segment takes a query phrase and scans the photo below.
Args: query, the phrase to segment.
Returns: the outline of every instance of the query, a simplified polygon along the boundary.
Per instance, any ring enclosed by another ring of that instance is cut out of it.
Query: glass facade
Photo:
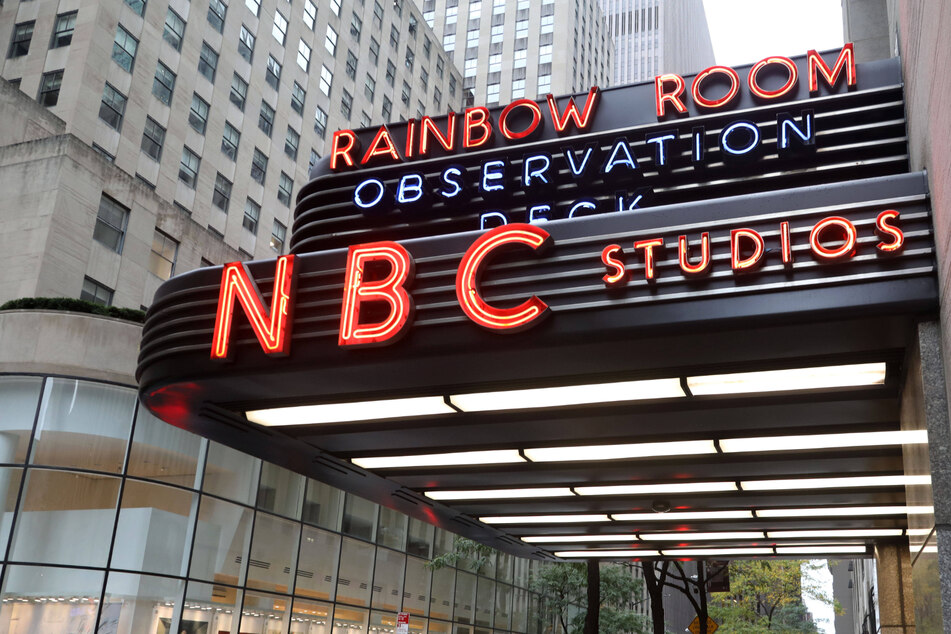
[[[133,388],[71,378],[1,375],[0,390],[0,490],[4,504],[0,518],[0,546],[6,555],[0,566],[0,631],[20,634],[348,634],[394,631],[398,611],[409,612],[411,633],[477,634],[554,631],[530,613],[538,598],[527,589],[530,571],[537,563],[501,554],[477,575],[467,568],[430,570],[425,562],[453,548],[451,533],[163,423],[138,405]]]

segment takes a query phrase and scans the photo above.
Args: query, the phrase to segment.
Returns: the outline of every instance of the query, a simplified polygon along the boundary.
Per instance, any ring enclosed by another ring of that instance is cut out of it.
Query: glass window
[[[455,578],[456,573],[455,569],[447,567],[447,568],[438,569],[432,572],[432,579],[429,615],[431,618],[452,619]]]
[[[272,56],[269,54],[266,69],[266,75],[265,77],[267,84],[276,90],[278,90],[282,68],[281,64]]]
[[[377,513],[378,505],[362,498],[348,494],[345,500],[341,531],[346,534],[355,536],[370,541],[374,540],[377,521]]]
[[[223,211],[227,211],[230,203],[230,198],[232,190],[232,183],[219,172],[216,177],[213,194],[213,205],[217,207]]]
[[[333,600],[335,595],[338,560],[341,544],[341,537],[337,534],[304,525],[300,542],[300,555],[297,567],[297,575],[295,594],[313,599]]]
[[[373,19],[374,24],[374,28],[379,29],[381,28],[384,15],[384,10],[382,6],[378,0],[374,0]]]
[[[491,627],[492,623],[493,607],[493,602],[495,595],[495,582],[489,580],[481,576],[478,580],[478,587],[475,606],[475,624],[478,626]]]
[[[251,11],[254,16],[259,16],[260,10],[260,0],[245,0],[246,7]]]
[[[509,629],[512,615],[512,610],[513,588],[507,584],[496,583],[495,606],[493,621],[493,627],[497,629],[505,630]],[[484,581],[480,579],[480,585]]]
[[[375,67],[378,64],[380,48],[379,44],[375,38],[371,37],[370,41],[369,52],[370,56],[370,60]]]
[[[350,538],[343,538],[339,566],[336,594],[336,601],[361,606],[369,606],[371,595],[371,581],[375,557],[375,547],[371,544]]]
[[[189,123],[194,130],[201,134],[205,133],[209,109],[209,104],[200,97],[197,93],[193,93],[193,97],[188,119]]]
[[[460,570],[456,573],[455,590],[453,620],[458,622],[470,624],[474,622],[474,615],[476,580],[476,576]]]
[[[299,519],[303,499],[304,487],[304,476],[293,472],[268,462],[263,462],[257,499],[258,508],[284,516]]]
[[[299,145],[300,139],[300,135],[290,126],[288,125],[284,148],[285,154],[293,160],[297,159]]]
[[[408,83],[404,79],[402,87],[401,100],[403,104],[409,106],[411,95],[411,89]]]
[[[270,136],[273,128],[275,113],[274,109],[265,101],[262,100],[258,124],[260,129]]]
[[[0,418],[0,433],[5,440],[0,457],[0,463],[26,463],[27,446],[32,435],[33,426],[39,404],[43,380],[37,377],[0,376],[0,401],[3,407],[4,416]]]
[[[343,492],[329,485],[308,478],[303,508],[303,521],[334,530],[340,530]]]
[[[332,622],[333,605],[301,599],[294,599],[290,628],[290,634],[322,634],[316,627]]]
[[[0,469],[0,548],[5,549],[8,542],[21,481],[24,469],[4,467]],[[11,451],[15,449],[14,444],[18,440],[14,437],[12,442],[8,443]]]
[[[63,84],[63,71],[59,70],[55,70],[50,73],[43,73],[43,77],[40,81],[40,92],[35,99],[42,105],[51,108],[59,102],[59,91]]]
[[[46,634],[47,623],[56,623],[57,632],[89,632],[97,616],[98,601],[102,590],[104,573],[100,571],[34,566],[9,566],[5,571],[0,608],[0,623],[37,623],[37,629],[26,629],[28,633]],[[58,602],[42,602],[38,599],[53,595],[68,596],[77,600],[68,603]]]
[[[256,234],[256,232],[260,215],[260,205],[251,199],[249,197],[246,202],[242,224],[243,224],[243,228],[249,231],[253,234]],[[261,496],[261,492],[259,489],[259,500]]]
[[[128,72],[131,72],[137,50],[138,40],[130,34],[120,25],[118,25],[113,48],[112,59],[122,68]]]
[[[297,59],[298,66],[304,71],[308,73],[310,62],[312,49],[302,38],[299,42],[299,47]]]
[[[143,15],[146,4],[145,0],[125,0],[125,4],[131,8],[137,15],[141,16]]]
[[[242,24],[239,35],[238,48],[239,55],[247,61],[250,62],[252,61],[255,44],[255,37],[247,27],[243,24]]]
[[[306,95],[306,91],[296,80],[293,84],[291,92],[291,105],[293,110],[299,114],[303,113],[304,106]]]
[[[111,289],[89,277],[85,275],[79,299],[104,306],[111,306],[114,293],[113,289]]]
[[[394,84],[395,78],[395,66],[391,60],[387,60],[387,67],[385,77],[386,82],[391,86],[395,85]]]
[[[185,597],[185,605],[182,615],[182,625],[186,632],[194,634],[212,634],[224,632],[238,632],[238,616],[242,599],[241,590],[226,586],[189,581]]]
[[[115,517],[120,478],[92,473],[38,469],[31,469],[28,473],[12,537],[11,556],[14,560],[65,565],[106,567]]]
[[[318,106],[315,111],[315,117],[314,130],[321,138],[325,138],[327,123],[327,113]]]
[[[286,206],[290,206],[293,187],[293,181],[287,174],[282,171],[279,179],[277,195],[278,200]]]
[[[153,235],[153,240],[149,263],[149,270],[158,277],[165,280],[169,279],[174,273],[174,268],[177,256],[178,242],[166,234],[156,228]]]
[[[331,9],[335,15],[339,17],[341,8],[341,0],[330,0]]]
[[[130,632],[153,632],[155,620],[167,628],[170,624],[175,607],[180,600],[184,584],[183,580],[172,579],[134,574],[112,572],[108,578],[99,631],[104,632],[121,623]]]
[[[234,73],[231,86],[230,95],[230,101],[238,107],[242,112],[244,109],[247,95],[248,85],[237,73]]]
[[[396,24],[391,24],[390,45],[395,51],[398,47],[399,43],[399,32],[398,28]]]
[[[175,84],[176,76],[167,66],[160,61],[158,61],[153,83],[152,92],[163,104],[170,105]]]
[[[291,584],[291,571],[295,569],[297,552],[300,535],[300,525],[296,522],[283,519],[264,513],[258,512],[256,516],[249,563],[247,587],[286,593],[290,592]]]
[[[227,7],[221,0],[210,0],[207,16],[208,23],[219,33],[222,33],[226,15]]]
[[[380,507],[379,514],[379,521],[376,542],[391,548],[402,550],[404,549],[408,516],[386,507]]]
[[[328,23],[325,39],[325,48],[331,56],[335,56],[338,36],[336,31]]]
[[[153,416],[144,406],[137,409],[135,428],[127,472],[130,475],[182,486],[197,488],[198,459],[203,438],[166,423]]]
[[[381,111],[382,119],[385,123],[391,121],[392,103],[388,97],[384,96],[383,99]]]
[[[406,557],[405,589],[403,596],[402,610],[416,615],[424,616],[428,614],[430,603],[429,591],[432,573],[426,566],[426,560],[413,557]]]
[[[219,55],[205,42],[203,42],[198,65],[198,69],[199,73],[212,82],[214,81]]]
[[[196,185],[198,172],[200,165],[200,158],[186,146],[183,149],[178,178],[189,187],[194,189]]]
[[[287,602],[285,597],[247,590],[244,594],[244,601],[240,624],[240,633],[245,634],[270,634],[274,632],[282,632],[288,627]],[[278,625],[281,629],[273,629]]]
[[[352,51],[348,50],[346,66],[346,72],[347,76],[351,79],[355,79],[356,75],[358,61],[356,55]]]
[[[71,42],[75,27],[77,15],[77,10],[71,12],[57,15],[51,40],[50,48],[53,49],[68,46]]]
[[[111,567],[139,571],[180,576],[186,572],[183,568],[188,546],[186,542],[190,516],[197,503],[197,494],[172,487],[129,479],[125,484],[122,494]]]
[[[412,71],[414,67],[415,55],[414,51],[410,47],[408,44],[405,53],[405,58],[404,62],[407,70]]]
[[[261,184],[263,184],[266,176],[268,161],[268,157],[261,152],[258,148],[255,148],[253,155],[250,174],[252,179]]]
[[[185,21],[173,10],[169,7],[166,17],[163,34],[163,39],[171,45],[176,51],[180,51],[185,27]]]
[[[375,80],[368,72],[365,81],[365,95],[368,101],[372,102],[374,98],[375,94]]]
[[[149,157],[158,162],[160,159],[166,132],[165,128],[160,125],[151,117],[147,117],[142,139],[141,146],[142,151]]]
[[[248,508],[206,496],[201,496],[189,576],[205,580],[238,585],[242,585],[244,581],[244,563],[247,558],[250,539],[252,511]]]
[[[285,45],[286,39],[288,23],[285,17],[279,11],[275,11],[272,33],[273,37],[283,46]]]
[[[371,607],[392,612],[399,611],[402,601],[402,595],[405,561],[406,555],[386,548],[378,548],[376,554]]]
[[[94,239],[117,253],[121,253],[130,210],[107,196],[103,194],[100,203],[93,235]]]
[[[221,145],[221,150],[230,160],[235,161],[237,156],[240,139],[240,133],[231,123],[226,120]]]
[[[526,631],[528,625],[529,605],[529,594],[524,588],[514,588],[512,600],[512,614],[511,629],[515,631],[522,632]]]
[[[312,30],[314,29],[317,12],[317,6],[310,0],[305,0],[303,20],[307,27]]]
[[[350,32],[352,37],[354,41],[359,42],[360,40],[362,28],[362,21],[355,11],[352,15]]]
[[[246,504],[252,504],[256,498],[259,466],[260,460],[251,456],[217,443],[211,441],[209,445],[203,487],[204,491]]]
[[[286,238],[286,226],[276,219],[273,222],[271,239],[270,242],[270,247],[278,253],[283,253],[283,250]]]
[[[7,53],[7,57],[21,57],[30,52],[30,42],[33,38],[33,29],[36,23],[33,19],[28,22],[22,22],[13,26],[13,36],[10,41],[10,49]]]
[[[408,539],[406,550],[409,554],[416,555],[420,557],[429,558],[431,554],[434,526],[414,518],[409,518]]]
[[[319,83],[319,87],[322,93],[329,97],[332,84],[333,76],[332,72],[328,69],[326,65],[322,65],[321,73]]]
[[[343,88],[341,98],[341,114],[348,120],[350,119],[352,114],[353,98],[351,94],[345,89]]]

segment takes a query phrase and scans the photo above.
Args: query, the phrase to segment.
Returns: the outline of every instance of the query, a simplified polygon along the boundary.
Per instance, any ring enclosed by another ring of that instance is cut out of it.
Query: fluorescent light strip
[[[906,535],[911,536],[929,536],[934,529],[932,528],[907,528],[906,531]]]
[[[657,521],[674,522],[690,520],[715,519],[753,519],[753,513],[749,510],[726,510],[722,511],[675,511],[664,513],[621,513],[611,514],[611,518],[616,521]]]
[[[768,531],[766,535],[771,539],[782,539],[791,538],[795,539],[806,538],[832,539],[845,538],[897,537],[903,534],[903,529],[858,529],[854,530],[844,529],[833,529],[829,530],[801,530],[779,531]]]
[[[878,515],[900,515],[933,513],[933,506],[871,506],[867,507],[838,507],[816,508],[770,509],[758,509],[756,513],[758,517],[767,518],[796,517],[832,517]]]
[[[549,515],[527,516],[495,516],[479,517],[480,521],[487,524],[547,524],[570,523],[585,523],[608,522],[611,520],[607,514],[589,514],[587,515]]]
[[[687,385],[693,395],[744,394],[758,392],[790,391],[862,386],[883,384],[886,372],[886,363],[872,363],[818,367],[687,377]]]
[[[526,536],[519,538],[526,543],[575,543],[616,542],[637,541],[638,537],[634,534],[615,534],[613,535],[552,535]]]
[[[927,432],[923,430],[912,430],[908,431],[891,431],[806,435],[722,439],[718,442],[723,453],[735,453],[802,450],[817,450],[821,449],[914,444],[927,444]]]
[[[708,556],[753,555],[774,555],[773,548],[727,548],[723,549],[711,548],[692,548],[690,549],[672,549],[674,550],[663,549],[660,553],[664,556],[671,556],[675,557],[682,556],[686,557],[695,556],[695,557]]]
[[[656,557],[660,557],[660,552],[655,550],[583,550],[579,551],[562,551],[554,553],[556,557],[565,558],[635,558]]]
[[[751,531],[745,532],[717,532],[699,533],[684,532],[662,533],[640,533],[639,538],[644,541],[708,541],[731,540],[761,540],[765,539],[764,532],[760,531],[755,532]]]
[[[487,451],[454,452],[450,453],[397,456],[371,457],[352,458],[350,462],[366,469],[379,469],[420,467],[465,466],[518,463],[526,460],[515,450],[491,450]]]
[[[736,482],[686,482],[682,483],[652,484],[575,487],[575,491],[580,495],[596,496],[605,495],[637,495],[714,492],[737,491]]]
[[[541,408],[639,400],[685,397],[678,378],[661,379],[564,386],[450,395],[449,399],[456,407],[465,412],[493,411],[500,410]]]
[[[456,412],[444,400],[441,396],[420,397],[341,403],[333,403],[246,411],[247,419],[263,426],[284,426],[326,424],[359,421],[391,419],[440,414],[450,414]]]
[[[445,490],[428,491],[423,494],[433,500],[473,500],[496,499],[517,499],[566,497],[574,495],[571,489],[566,487],[558,488],[539,488],[505,489],[473,490],[469,491],[461,490]]]
[[[863,487],[877,487],[923,485],[930,484],[932,477],[925,475],[914,476],[896,475],[890,476],[870,476],[823,478],[806,478],[767,480],[741,481],[741,488],[746,491],[764,491]]]
[[[776,547],[776,553],[780,555],[835,554],[863,554],[867,552],[867,547],[863,545],[858,546],[819,546],[797,547]]]
[[[716,448],[712,440],[701,440],[699,441],[682,441],[605,445],[541,448],[530,448],[523,451],[524,455],[533,462],[597,461],[707,454],[716,454]]]

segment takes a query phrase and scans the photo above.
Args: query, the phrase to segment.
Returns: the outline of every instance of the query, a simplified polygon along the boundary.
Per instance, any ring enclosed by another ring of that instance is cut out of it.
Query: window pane
[[[370,606],[370,582],[373,570],[375,550],[374,545],[349,538],[343,538],[340,560],[339,575],[337,586],[337,601],[362,606]]]
[[[299,599],[294,599],[290,634],[329,634],[331,627],[331,616],[334,605]]]
[[[475,624],[481,626],[491,627],[492,623],[493,609],[493,603],[496,583],[483,577],[478,578],[478,588],[476,601]]]
[[[121,473],[136,399],[135,391],[129,389],[68,379],[50,379],[47,383],[36,432],[31,463],[35,464],[65,466]]]
[[[171,579],[135,574],[112,572],[108,578],[100,623],[99,632],[131,632],[149,634],[168,631],[175,605],[180,602],[184,584],[183,580]]]
[[[253,504],[257,490],[258,471],[259,459],[214,442],[210,442],[204,480],[203,491],[246,504]]]
[[[495,608],[493,622],[495,628],[500,629],[509,629],[511,616],[512,595],[513,591],[512,587],[506,584],[498,583],[496,589],[496,595]]]
[[[331,486],[312,479],[308,479],[302,519],[306,522],[334,530],[340,529],[343,492]]]
[[[303,476],[268,462],[263,462],[257,499],[257,506],[262,509],[299,520],[303,497],[304,481]]]
[[[426,566],[426,560],[413,557],[407,557],[402,610],[411,614],[427,616],[430,604],[429,590],[432,573]]]
[[[240,634],[269,634],[283,632],[287,629],[289,617],[287,610],[288,599],[284,597],[246,590],[240,625]]]
[[[348,494],[345,501],[342,525],[342,533],[355,536],[370,541],[374,540],[377,512],[377,505],[367,500]]]
[[[435,618],[448,619],[452,618],[453,602],[456,570],[452,568],[444,568],[433,571],[432,588],[430,602],[430,609],[429,614],[431,618]]]
[[[337,564],[340,550],[341,536],[304,525],[301,540],[295,594],[310,598],[333,600],[336,587]]]
[[[197,494],[171,487],[132,480],[127,480],[123,490],[111,567],[137,571],[176,575],[184,575],[183,564],[187,550],[186,538],[190,515],[197,500]]]
[[[398,611],[401,605],[403,581],[403,569],[406,557],[401,553],[384,548],[377,548],[372,598],[372,607],[393,612]]]
[[[14,530],[11,558],[15,560],[83,566],[105,566],[114,525],[120,478],[78,472],[31,469],[28,474],[25,488]]]
[[[276,592],[289,593],[291,586],[291,572],[294,568],[300,531],[300,524],[258,512],[255,521],[249,566],[247,586]]]
[[[42,388],[42,379],[38,377],[0,377],[0,407],[4,413],[0,420],[0,463],[25,463],[27,448],[32,431]]]
[[[336,605],[334,612],[334,634],[349,634],[353,632],[368,631],[368,611],[344,606]]]
[[[456,577],[453,621],[465,623],[472,623],[474,615],[476,576],[462,571],[458,571]]]
[[[68,632],[90,632],[95,621],[103,582],[103,573],[99,571],[31,566],[8,566],[4,580],[0,608],[0,623],[23,623],[27,626],[17,630],[17,634],[49,634],[49,623],[57,623],[57,631]],[[76,602],[41,602],[40,599],[52,595],[76,598]]]
[[[182,616],[182,629],[186,632],[196,634],[212,634],[238,632],[237,623],[238,607],[241,601],[241,591],[235,588],[221,585],[214,585],[196,582],[188,582],[185,604]]]
[[[191,563],[190,576],[211,581],[238,585],[244,582],[244,563],[246,559],[250,540],[251,510],[243,507],[206,496],[202,496]]]
[[[429,558],[431,554],[431,547],[433,540],[433,534],[434,528],[432,525],[415,518],[409,518],[409,531],[408,542],[406,550],[409,554],[416,555],[420,557]]]
[[[138,407],[135,428],[127,474],[184,486],[197,487],[198,457],[202,441],[201,437],[190,433],[162,421],[155,417],[144,407]]]
[[[380,507],[377,540],[378,543],[396,549],[403,550],[405,540],[407,521],[408,517],[394,510],[384,507]]]

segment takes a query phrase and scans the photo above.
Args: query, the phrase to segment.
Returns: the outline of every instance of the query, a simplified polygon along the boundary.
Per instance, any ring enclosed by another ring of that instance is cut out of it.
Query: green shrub
[[[36,298],[22,298],[8,301],[0,305],[0,310],[27,309],[35,309],[80,312],[117,318],[138,323],[143,323],[145,318],[145,312],[141,310],[102,305],[80,299],[48,297],[38,297]]]

